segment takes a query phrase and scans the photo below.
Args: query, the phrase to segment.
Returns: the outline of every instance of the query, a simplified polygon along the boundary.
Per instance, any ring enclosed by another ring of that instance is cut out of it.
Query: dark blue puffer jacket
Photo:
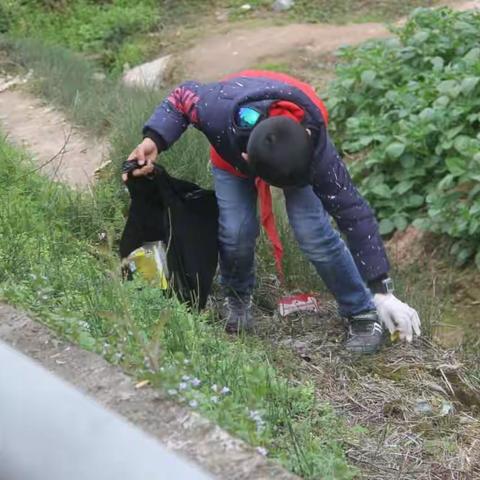
[[[161,151],[169,148],[191,124],[204,133],[215,150],[222,158],[240,172],[247,173],[246,165],[241,156],[248,138],[236,127],[235,117],[240,106],[248,104],[268,114],[269,108],[278,101],[290,101],[304,110],[303,126],[311,129],[316,142],[312,186],[328,213],[335,219],[340,230],[344,234],[360,273],[366,282],[387,276],[389,264],[373,211],[354,186],[345,165],[328,137],[326,123],[317,97],[300,82],[285,75],[268,72],[245,72],[219,82],[204,84],[192,81],[181,84],[158,106],[144,128],[144,135],[153,139]]]

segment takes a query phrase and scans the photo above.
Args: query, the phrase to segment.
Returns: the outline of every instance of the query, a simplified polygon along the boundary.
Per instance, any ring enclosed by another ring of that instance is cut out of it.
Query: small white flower
[[[178,387],[180,391],[188,389],[188,384],[185,382],[180,382]]]
[[[172,396],[177,395],[177,393],[178,393],[176,389],[169,389],[167,392],[168,394]]]
[[[268,450],[263,447],[257,447],[256,449],[257,453],[258,453],[263,456],[267,456],[268,454]]]
[[[249,417],[254,420],[257,421],[261,421],[261,416],[259,411],[255,410],[250,410],[249,413]]]
[[[200,386],[201,382],[201,380],[197,378],[193,378],[191,381],[192,386],[196,387]]]
[[[50,297],[47,295],[42,295],[42,299],[46,300],[47,299]]]
[[[220,401],[219,400],[218,396],[212,396],[210,399],[212,403],[216,404]]]
[[[265,423],[261,416],[260,412],[256,410],[253,410],[249,411],[249,418],[256,422],[256,428],[257,432],[262,432],[265,428]]]
[[[165,370],[165,367],[162,366],[162,368],[161,366],[159,370],[162,372],[166,371]]]
[[[189,365],[191,363],[189,359],[184,359],[183,363],[185,364],[183,365]]]
[[[197,408],[198,406],[198,402],[196,400],[192,400],[189,402],[189,406],[192,408]]]
[[[191,378],[191,377],[187,375],[183,375],[182,378],[182,379],[184,382],[188,382]]]
[[[212,391],[217,392],[218,392],[218,386],[215,384],[214,383],[211,387]]]
[[[223,395],[227,395],[231,393],[231,390],[226,386],[224,386],[220,391],[221,394]]]

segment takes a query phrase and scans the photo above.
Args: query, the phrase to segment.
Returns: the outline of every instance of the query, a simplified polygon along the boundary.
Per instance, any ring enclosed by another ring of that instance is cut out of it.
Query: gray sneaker
[[[224,303],[225,313],[225,330],[229,333],[238,333],[242,331],[250,331],[253,327],[252,304],[252,299],[251,295],[237,296],[227,296]]]
[[[384,330],[380,321],[376,310],[372,310],[350,317],[348,320],[348,324],[347,339],[345,345],[346,349],[352,353],[365,354],[371,354],[376,353],[384,342]]]

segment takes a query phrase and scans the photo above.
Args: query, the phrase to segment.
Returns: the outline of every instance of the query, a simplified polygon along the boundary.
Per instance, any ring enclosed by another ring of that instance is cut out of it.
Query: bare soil
[[[254,66],[266,58],[282,56],[289,51],[306,48],[315,53],[331,52],[343,45],[359,43],[368,39],[388,36],[389,32],[386,27],[380,24],[371,23],[341,26],[317,24],[294,24],[283,26],[271,26],[259,28],[254,30],[241,28],[233,30],[226,34],[213,35],[200,41],[196,46],[186,53],[183,59],[187,74],[203,81],[211,81],[231,73]]]
[[[7,89],[0,93],[0,128],[14,144],[25,148],[30,151],[41,171],[53,179],[67,183],[76,188],[85,188],[92,182],[95,169],[100,166],[107,154],[107,142],[85,136],[80,129],[72,125],[67,121],[62,113],[22,90],[12,89]]]

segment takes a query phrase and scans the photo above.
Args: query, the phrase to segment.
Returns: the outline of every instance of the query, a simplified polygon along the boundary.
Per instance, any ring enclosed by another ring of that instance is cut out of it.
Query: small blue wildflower
[[[220,391],[221,394],[223,395],[227,395],[231,393],[231,390],[226,386],[224,386]]]
[[[256,449],[257,453],[258,453],[263,456],[267,456],[268,454],[268,450],[263,447],[257,447]]]
[[[197,378],[193,378],[191,381],[191,383],[193,387],[197,387],[200,386],[201,382],[201,380]]]

